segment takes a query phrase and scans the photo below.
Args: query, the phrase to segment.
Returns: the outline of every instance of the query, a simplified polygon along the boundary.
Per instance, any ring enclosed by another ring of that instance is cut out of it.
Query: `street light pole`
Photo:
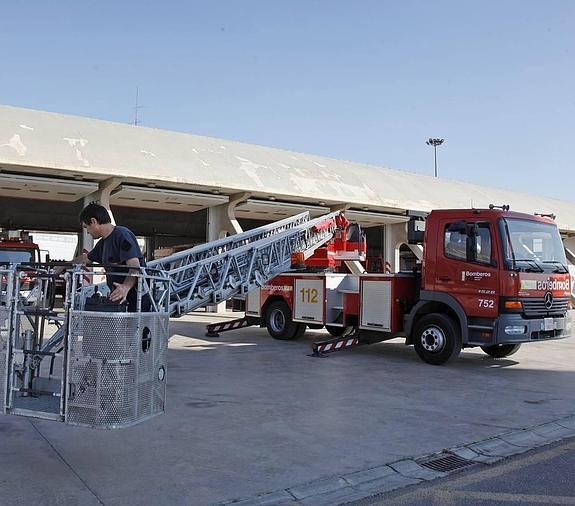
[[[438,177],[437,164],[437,146],[439,146],[444,143],[444,139],[434,138],[429,138],[426,142],[426,144],[434,147],[434,174],[436,178]]]

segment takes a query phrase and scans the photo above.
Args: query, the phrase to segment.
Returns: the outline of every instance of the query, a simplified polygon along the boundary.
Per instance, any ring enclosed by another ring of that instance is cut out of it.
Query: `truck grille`
[[[548,310],[545,306],[545,302],[543,298],[525,298],[521,300],[523,306],[523,310],[526,317],[543,317],[564,315],[568,308],[569,298],[554,298],[552,306]]]

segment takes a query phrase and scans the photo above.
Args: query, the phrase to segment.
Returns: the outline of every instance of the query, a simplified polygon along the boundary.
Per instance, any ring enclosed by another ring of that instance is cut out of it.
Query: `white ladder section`
[[[336,227],[335,217],[341,212],[331,213],[315,219],[311,220],[308,211],[293,217],[245,232],[198,246],[148,263],[147,267],[167,272],[170,279],[170,299],[169,312],[171,316],[180,316],[200,307],[221,302],[238,294],[245,294],[254,289],[262,286],[274,277],[289,269],[291,265],[291,255],[295,252],[303,252],[306,259],[317,249],[333,237]]]

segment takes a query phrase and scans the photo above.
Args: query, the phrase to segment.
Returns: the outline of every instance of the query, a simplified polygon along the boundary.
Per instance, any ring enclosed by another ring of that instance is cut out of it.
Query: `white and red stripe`
[[[246,317],[234,320],[216,323],[207,325],[206,327],[208,334],[213,334],[241,328],[251,326]]]
[[[346,338],[338,341],[323,343],[314,343],[314,353],[324,353],[338,351],[342,349],[351,347],[359,344],[359,339],[356,337],[352,338]]]

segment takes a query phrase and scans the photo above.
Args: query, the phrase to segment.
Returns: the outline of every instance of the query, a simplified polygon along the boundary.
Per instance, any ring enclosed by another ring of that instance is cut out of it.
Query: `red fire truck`
[[[457,358],[462,348],[479,347],[490,356],[501,358],[515,353],[522,343],[561,339],[570,336],[571,281],[562,240],[552,217],[511,212],[507,205],[487,209],[434,210],[425,218],[413,218],[408,225],[409,243],[423,245],[423,259],[415,271],[392,274],[355,273],[347,267],[351,261],[365,259],[365,242],[357,225],[341,221],[335,238],[306,261],[304,267],[278,276],[265,286],[249,294],[246,303],[246,324],[264,325],[273,338],[289,340],[301,337],[307,328],[325,328],[336,338],[313,345],[316,353],[332,351],[359,344],[367,344],[405,336],[406,344],[413,345],[420,358],[431,364],[442,364]]]
[[[31,263],[40,262],[40,250],[38,245],[34,243],[31,235],[27,231],[13,230],[4,230],[0,232],[0,263]]]
[[[27,231],[13,230],[0,230],[0,266],[3,264],[30,263],[40,262],[40,250],[38,245],[34,243],[31,235]],[[22,282],[24,287],[28,287],[32,279],[25,277]]]

